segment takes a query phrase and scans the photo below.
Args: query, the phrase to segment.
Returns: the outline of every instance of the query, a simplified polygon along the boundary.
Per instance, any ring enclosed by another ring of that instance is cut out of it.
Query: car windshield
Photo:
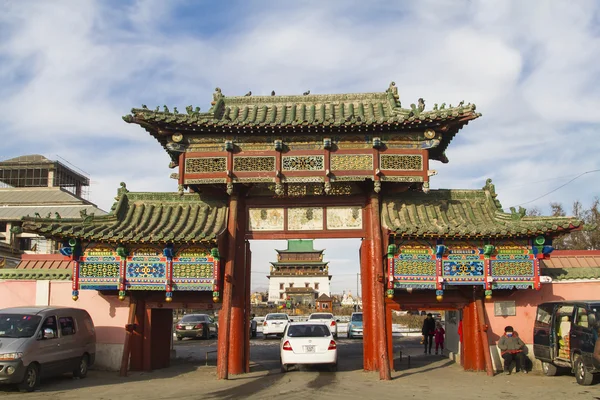
[[[287,314],[269,314],[268,316],[267,314],[266,320],[287,320]]]
[[[11,314],[0,314],[0,338],[24,338],[31,337],[34,335],[41,320],[41,317],[37,315]]]
[[[362,313],[360,314],[353,314],[351,320],[354,322],[362,322],[363,320],[363,315]]]
[[[187,315],[189,316],[184,316],[181,321],[183,323],[205,322],[205,316],[203,315]]]
[[[329,328],[325,325],[311,325],[307,324],[305,325],[294,325],[290,326],[287,335],[289,337],[326,337],[330,336]]]
[[[312,314],[309,318],[310,320],[321,319],[333,319],[333,315],[331,314]]]

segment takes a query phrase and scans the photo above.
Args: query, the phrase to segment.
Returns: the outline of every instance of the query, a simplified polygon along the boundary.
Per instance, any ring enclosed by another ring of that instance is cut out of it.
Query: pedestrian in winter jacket
[[[515,360],[516,368],[516,372],[523,371],[521,372],[526,373],[525,356],[523,352],[525,345],[523,341],[515,335],[514,330],[512,326],[506,326],[504,334],[500,339],[497,346],[501,351],[502,357],[504,360],[504,374],[511,375],[511,364],[513,360]]]
[[[435,321],[431,313],[428,313],[426,318],[423,322],[422,330],[422,334],[424,339],[424,353],[428,353],[431,354],[431,350],[432,348],[435,329]]]
[[[443,354],[444,344],[444,339],[445,331],[441,324],[441,322],[437,322],[436,324],[436,328],[434,332],[435,344],[435,353],[437,356],[438,352],[438,347]]]

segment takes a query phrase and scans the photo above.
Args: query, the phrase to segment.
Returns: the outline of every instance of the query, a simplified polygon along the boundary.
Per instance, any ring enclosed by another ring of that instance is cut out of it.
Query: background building
[[[0,260],[1,265],[4,259],[4,268],[14,267],[20,258],[20,254],[43,254],[55,252],[58,244],[37,234],[23,232],[21,228],[21,218],[25,216],[44,218],[63,219],[92,217],[107,214],[94,204],[83,198],[86,194],[85,188],[90,184],[89,178],[57,161],[52,161],[40,155],[27,155],[0,162],[0,244],[4,258]]]
[[[323,262],[323,250],[314,250],[313,245],[313,240],[288,240],[288,248],[284,250],[276,250],[278,254],[277,262],[272,262],[269,281],[268,301],[280,304],[285,302],[288,298],[295,304],[302,304],[314,306],[317,298],[323,294],[330,295],[330,282],[331,276],[328,272],[328,262]]]

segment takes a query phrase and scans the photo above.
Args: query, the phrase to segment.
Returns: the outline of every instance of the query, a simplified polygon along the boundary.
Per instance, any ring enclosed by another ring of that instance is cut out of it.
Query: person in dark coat
[[[433,343],[434,333],[436,328],[435,325],[435,321],[431,313],[428,313],[426,318],[423,322],[422,330],[422,334],[424,339],[423,344],[424,342],[424,353],[429,353],[430,355]]]
[[[510,370],[510,366],[513,360],[515,360],[517,373],[520,369],[523,373],[527,373],[526,369],[525,358],[523,351],[525,344],[519,337],[515,335],[514,330],[512,326],[506,326],[504,335],[500,339],[497,346],[501,351],[502,357],[504,360],[504,372],[509,375],[511,374]]]

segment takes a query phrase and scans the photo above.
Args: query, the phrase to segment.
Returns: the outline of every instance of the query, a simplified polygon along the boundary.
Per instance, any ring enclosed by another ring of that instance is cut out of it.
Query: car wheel
[[[87,376],[89,363],[89,359],[87,355],[83,355],[80,360],[78,367],[73,371],[73,376],[77,378],[83,379]]]
[[[263,333],[263,340],[266,340],[268,335]]]
[[[333,363],[335,364],[330,364],[329,367],[329,371],[332,372],[336,372],[337,370],[337,363]]]
[[[578,384],[583,385],[591,385],[595,376],[587,370],[583,361],[582,357],[577,353],[574,357],[574,366],[575,376]]]
[[[280,365],[280,371],[283,373],[285,373],[289,371],[289,366],[285,364],[282,363],[280,358],[281,367]]]
[[[17,385],[19,390],[23,392],[32,392],[38,388],[40,380],[39,371],[39,367],[35,364],[30,364],[26,369],[23,381]]]
[[[178,336],[176,337],[177,341],[181,341],[183,339],[182,336]]]
[[[557,374],[558,370],[558,368],[554,365],[550,363],[546,362],[542,362],[542,369],[543,373],[547,376],[554,376]]]
[[[256,338],[257,336],[257,331],[252,331],[252,336],[251,334],[252,338]]]
[[[203,339],[205,340],[209,340],[210,338],[210,330],[207,328],[206,328],[203,333]]]

